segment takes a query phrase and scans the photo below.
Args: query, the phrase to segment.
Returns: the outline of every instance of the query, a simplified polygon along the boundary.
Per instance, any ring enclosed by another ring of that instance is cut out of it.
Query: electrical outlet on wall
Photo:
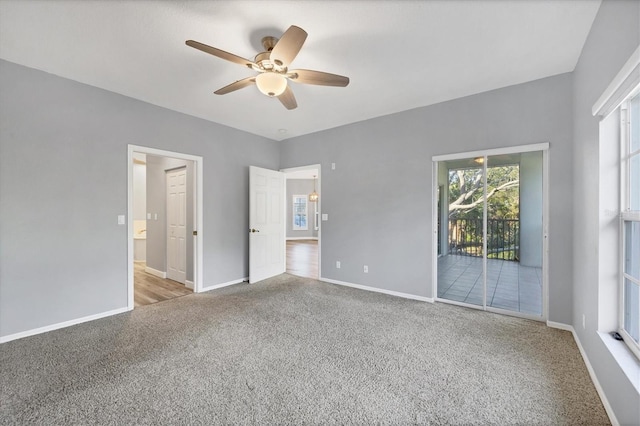
[[[364,265],[363,271],[365,272],[363,273],[367,273],[369,272],[368,267],[368,265]]]
[[[341,263],[340,261],[336,261],[336,268],[339,269],[341,268]]]

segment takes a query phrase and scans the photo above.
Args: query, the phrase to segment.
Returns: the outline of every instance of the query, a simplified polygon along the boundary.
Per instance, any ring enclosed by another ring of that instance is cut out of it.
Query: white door
[[[285,184],[284,173],[250,166],[250,200],[249,245],[250,253],[249,276],[249,282],[253,283],[285,272],[285,224],[284,219]]]
[[[186,196],[187,189],[186,182],[186,168],[182,168],[176,170],[168,171],[166,175],[167,195],[167,278],[177,281],[184,284],[186,280]]]

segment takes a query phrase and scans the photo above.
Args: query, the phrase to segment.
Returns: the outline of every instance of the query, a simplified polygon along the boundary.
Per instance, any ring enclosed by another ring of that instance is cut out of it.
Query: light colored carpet
[[[570,333],[535,322],[442,304],[431,304],[342,287],[285,274],[253,285],[242,284],[146,306],[127,313],[0,345],[0,421],[4,424],[417,424],[605,424],[609,422]]]

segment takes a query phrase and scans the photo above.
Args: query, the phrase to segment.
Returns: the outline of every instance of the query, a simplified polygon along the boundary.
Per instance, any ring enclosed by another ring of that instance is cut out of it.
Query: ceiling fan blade
[[[251,68],[254,64],[252,61],[242,58],[236,55],[230,53],[207,45],[193,40],[186,40],[186,45],[226,60]]]
[[[319,71],[299,69],[301,70],[291,70],[288,74],[291,80],[300,83],[316,85],[343,87],[347,86],[350,81],[348,77],[328,73]]]
[[[291,110],[297,108],[297,103],[295,97],[291,89],[287,84],[287,87],[284,92],[280,95],[279,94],[278,98],[283,105],[289,110]]]
[[[307,36],[306,31],[296,26],[290,26],[289,28],[282,36],[273,48],[270,54],[270,60],[279,66],[288,66],[297,55],[305,41]]]
[[[218,95],[223,95],[243,88],[251,85],[255,83],[255,78],[254,76],[239,80],[213,92]]]

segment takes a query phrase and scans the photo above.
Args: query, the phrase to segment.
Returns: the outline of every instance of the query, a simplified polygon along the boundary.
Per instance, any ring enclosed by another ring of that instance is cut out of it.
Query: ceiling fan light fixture
[[[264,94],[271,97],[276,97],[282,94],[286,89],[287,85],[287,81],[285,77],[276,73],[270,72],[266,72],[259,74],[256,78],[256,84],[259,90]]]

